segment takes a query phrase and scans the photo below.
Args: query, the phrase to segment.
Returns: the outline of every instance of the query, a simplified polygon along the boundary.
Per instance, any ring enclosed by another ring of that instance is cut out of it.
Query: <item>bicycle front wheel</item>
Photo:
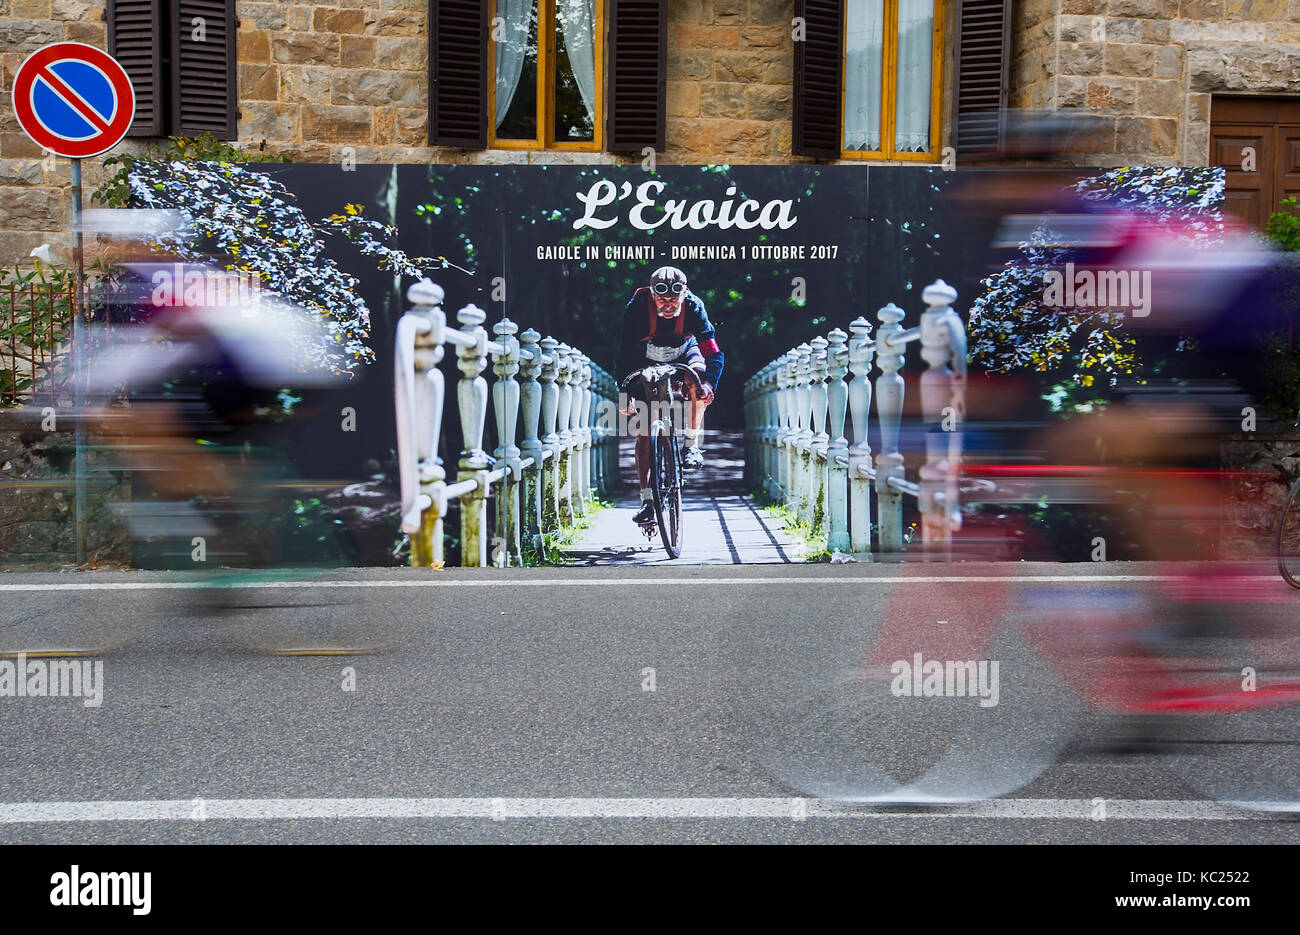
[[[663,544],[670,558],[675,559],[680,556],[682,540],[681,515],[681,488],[678,468],[676,440],[668,429],[662,428],[654,437],[652,457],[652,482],[656,515]]]
[[[1293,485],[1285,502],[1279,521],[1276,541],[1278,566],[1280,572],[1285,581],[1294,588],[1300,589],[1300,479]]]

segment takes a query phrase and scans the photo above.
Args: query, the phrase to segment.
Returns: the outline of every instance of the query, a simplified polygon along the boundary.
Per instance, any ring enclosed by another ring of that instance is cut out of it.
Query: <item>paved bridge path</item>
[[[631,520],[640,505],[635,478],[632,439],[623,439],[620,458],[621,494],[614,508],[598,511],[589,527],[565,551],[571,563],[585,565],[626,565],[795,563],[804,561],[803,546],[784,529],[782,521],[765,513],[743,484],[744,453],[742,432],[705,431],[706,467],[687,476],[683,506],[684,542],[681,558],[670,561],[658,535],[648,540]]]

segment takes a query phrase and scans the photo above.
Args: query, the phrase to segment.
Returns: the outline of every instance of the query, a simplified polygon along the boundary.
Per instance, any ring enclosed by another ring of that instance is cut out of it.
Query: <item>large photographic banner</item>
[[[651,391],[637,383],[595,413],[599,427],[614,427],[620,438],[617,484],[601,493],[613,509],[595,518],[595,527],[568,543],[567,558],[588,563],[666,561],[678,548],[662,550],[653,529],[681,526],[681,560],[697,562],[797,561],[826,552],[824,507],[806,509],[800,536],[785,528],[795,519],[762,511],[771,497],[746,448],[745,382],[781,355],[836,331],[847,338],[854,320],[866,319],[873,334],[881,307],[894,303],[905,312],[903,328],[918,323],[924,286],[942,278],[966,294],[981,276],[982,249],[969,248],[980,237],[970,216],[942,205],[954,176],[939,170],[876,172],[854,167],[664,167],[653,173],[634,167],[429,167],[427,200],[416,208],[415,242],[404,224],[403,245],[412,254],[446,257],[474,274],[449,267],[435,278],[445,291],[448,313],[467,302],[571,346],[620,381],[640,365],[677,362],[695,365],[710,394],[707,407],[689,400],[672,417],[684,457],[702,460],[699,470],[683,471],[681,521],[656,513],[653,524],[632,522],[652,484],[651,453],[635,446],[653,432],[657,411],[636,405]],[[398,206],[409,203],[404,179]],[[651,282],[657,272],[675,281]]]
[[[196,178],[142,178],[137,190],[156,205],[211,219],[210,238],[228,237],[231,212],[249,221],[237,247],[248,257],[258,237],[272,257],[259,263],[267,285],[324,314],[334,343],[323,356],[348,378],[341,388],[307,395],[292,430],[295,462],[309,477],[352,481],[354,493],[327,501],[352,531],[359,565],[406,561],[397,521],[398,441],[394,423],[394,340],[411,285],[426,277],[440,289],[448,327],[461,328],[458,311],[474,305],[491,339],[506,318],[517,341],[530,331],[571,349],[615,379],[635,364],[683,362],[698,369],[707,408],[699,435],[692,414],[679,414],[682,449],[701,448],[704,469],[686,475],[685,533],[712,510],[719,495],[744,500],[752,533],[772,544],[776,537],[759,512],[768,504],[787,510],[780,522],[802,527],[803,557],[897,551],[927,529],[915,490],[928,430],[961,416],[961,440],[950,460],[1006,460],[1041,423],[1103,404],[1125,382],[1198,373],[1185,332],[1210,332],[1231,299],[1185,271],[1224,251],[1222,170],[1197,168],[944,170],[940,167],[764,166],[502,165],[364,166],[285,165]],[[631,545],[640,533],[630,520],[647,488],[620,400],[604,415],[624,437],[613,466],[603,465],[600,498],[613,507]],[[845,518],[829,493],[848,457],[876,468],[883,453],[903,495],[888,510]],[[464,374],[454,346],[447,343],[439,365],[447,388],[437,449],[448,483],[455,481],[465,440],[456,388]],[[749,561],[725,528],[718,539],[690,561]],[[501,447],[490,400],[481,444],[488,458]],[[449,561],[461,557],[453,497],[447,512]],[[820,478],[779,462],[793,452],[822,467]],[[754,561],[788,561],[796,554],[784,539]],[[587,556],[631,557],[610,540],[587,549]],[[928,368],[943,389],[927,404],[919,378]],[[660,305],[653,274],[666,269],[661,287],[681,308]],[[484,359],[488,385],[500,378],[496,359]],[[880,334],[901,334],[882,354]],[[854,451],[827,450],[841,436]]]

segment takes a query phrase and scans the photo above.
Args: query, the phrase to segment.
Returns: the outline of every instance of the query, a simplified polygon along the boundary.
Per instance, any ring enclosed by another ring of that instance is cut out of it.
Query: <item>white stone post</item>
[[[557,522],[560,527],[572,525],[574,518],[572,503],[572,468],[573,436],[570,419],[573,406],[573,390],[572,381],[575,355],[568,344],[560,344],[557,350],[560,360],[557,378],[559,397],[557,424],[557,433],[561,450],[557,488]]]
[[[777,499],[788,506],[792,503],[790,461],[791,428],[794,408],[791,397],[793,382],[791,363],[791,356],[788,352],[777,359],[777,406],[778,412],[775,456]]]
[[[929,557],[946,557],[950,556],[952,535],[961,525],[958,485],[966,371],[966,343],[963,325],[951,306],[958,293],[941,279],[923,290],[923,299],[929,308],[921,316],[920,328],[921,354],[928,366],[921,378],[922,409],[927,424],[926,441],[926,460],[920,471],[919,494],[923,540]]]
[[[849,447],[845,432],[848,392],[844,379],[848,371],[848,352],[845,333],[836,327],[829,335],[829,346],[827,352],[828,376],[827,392],[831,439],[826,450],[827,470],[827,521],[828,525],[827,550],[833,553],[845,553],[850,551],[848,496]]]
[[[881,429],[882,452],[877,456],[876,471],[880,549],[882,553],[901,553],[903,549],[902,494],[890,487],[889,478],[905,479],[904,459],[898,448],[898,441],[904,393],[904,382],[898,371],[903,366],[905,345],[890,346],[890,338],[901,335],[904,330],[900,323],[906,314],[891,302],[877,312],[881,323],[877,333],[877,361],[882,371],[876,382],[877,406]]]
[[[520,369],[520,343],[514,336],[518,330],[513,322],[504,318],[493,326],[496,341],[504,347],[504,353],[496,356],[493,369],[498,379],[492,389],[498,439],[498,445],[494,452],[499,468],[507,470],[497,502],[498,525],[496,533],[505,540],[505,549],[502,554],[503,564],[523,565],[520,530],[521,450],[515,443],[520,403],[520,387],[516,377]]]
[[[848,476],[850,496],[850,547],[855,556],[870,559],[871,481],[860,469],[873,465],[868,433],[872,393],[870,377],[876,346],[871,334],[871,324],[863,317],[859,317],[849,325],[852,337],[848,345],[849,368],[853,375],[848,390],[853,442],[849,450]]]
[[[766,481],[769,498],[778,502],[783,495],[780,484],[781,466],[779,443],[782,429],[781,402],[784,357],[780,357],[769,366],[765,396],[766,427],[765,440]]]
[[[811,500],[810,525],[814,535],[819,535],[826,527],[826,502],[828,475],[826,457],[830,438],[826,430],[828,391],[825,383],[828,372],[827,348],[828,343],[825,337],[818,336],[810,341],[811,355],[810,391],[812,436],[810,440]]]
[[[597,479],[596,454],[596,411],[598,396],[593,388],[595,380],[594,363],[584,354],[583,361],[583,390],[584,400],[582,425],[584,454],[583,461],[583,493],[584,511],[587,504],[594,500]]]
[[[443,561],[443,518],[446,512],[445,473],[436,451],[440,435],[445,387],[439,364],[444,356],[443,339],[446,318],[440,306],[444,296],[442,288],[426,278],[408,288],[407,297],[412,306],[398,323],[395,350],[395,398],[401,508],[401,529],[411,537],[410,564],[415,567],[439,567]]]
[[[772,442],[772,425],[769,416],[769,406],[771,398],[770,379],[774,369],[774,363],[769,363],[756,375],[753,386],[752,413],[756,426],[752,441],[755,459],[752,467],[749,488],[761,490],[770,496],[773,480],[771,475],[772,465],[770,446]]]
[[[533,464],[524,471],[522,488],[523,518],[522,536],[534,552],[541,552],[540,534],[542,530],[543,446],[538,437],[542,390],[538,378],[542,372],[541,349],[538,343],[541,334],[530,328],[521,333],[521,374],[523,378],[521,389],[521,404],[523,416],[523,438],[520,454],[522,459],[533,458]]]
[[[459,465],[458,481],[476,481],[475,489],[461,498],[461,535],[462,565],[466,567],[485,567],[488,558],[486,497],[488,493],[488,476],[490,464],[482,445],[487,409],[488,385],[481,375],[487,364],[487,331],[481,327],[487,316],[483,310],[472,304],[458,310],[457,316],[462,332],[473,339],[473,346],[457,346],[458,366],[462,374],[457,391],[464,443]]]
[[[558,352],[559,342],[548,336],[540,342],[545,358],[540,378],[542,386],[542,418],[545,431],[542,442],[552,454],[543,473],[543,520],[541,534],[545,533],[559,525],[558,510],[558,492],[560,473],[561,447],[557,427],[558,410],[560,390],[556,383],[560,365],[560,357]]]
[[[811,407],[812,393],[811,382],[813,378],[811,361],[812,349],[808,343],[802,343],[797,349],[796,394],[798,437],[795,442],[796,504],[796,514],[800,522],[811,525],[813,512],[812,507],[813,496],[812,445],[814,435],[811,424]]]
[[[586,388],[586,356],[575,350],[573,357],[572,383],[573,389],[573,402],[570,419],[573,452],[571,477],[571,505],[575,518],[582,516],[586,511],[587,463],[587,416],[590,406]]]

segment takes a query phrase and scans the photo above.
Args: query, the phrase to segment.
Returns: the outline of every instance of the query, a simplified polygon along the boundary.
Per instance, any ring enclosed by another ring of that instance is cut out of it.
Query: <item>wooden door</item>
[[[1226,168],[1226,210],[1259,230],[1265,225],[1270,214],[1279,210],[1280,201],[1291,195],[1300,196],[1300,98],[1248,98],[1216,96],[1212,99],[1211,122],[1210,164]]]

